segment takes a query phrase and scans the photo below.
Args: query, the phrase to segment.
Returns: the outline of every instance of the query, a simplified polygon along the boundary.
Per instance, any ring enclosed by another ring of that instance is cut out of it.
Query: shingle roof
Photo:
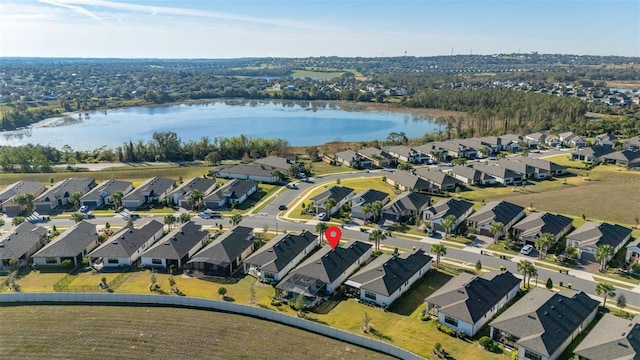
[[[126,226],[115,233],[101,245],[87,255],[90,257],[117,258],[129,258],[133,254],[144,244],[163,228],[163,224],[156,220],[150,220],[139,228],[131,228]]]
[[[225,196],[225,194],[230,194],[229,198],[233,199],[237,199],[241,197],[252,189],[258,185],[258,183],[254,181],[250,180],[233,180],[223,185],[217,189],[209,195],[204,198],[205,201],[218,201],[222,200]]]
[[[370,159],[373,159],[377,157],[388,158],[388,156],[381,150],[376,148],[370,147],[368,148],[361,149],[357,152],[361,155]]]
[[[216,180],[214,179],[195,177],[186,181],[181,184],[169,194],[170,196],[177,193],[182,194],[180,195],[185,196],[194,190],[197,190],[201,192],[206,196],[208,193],[206,192],[216,184]]]
[[[368,290],[388,297],[392,294],[427,264],[431,262],[432,257],[419,248],[411,253],[407,253],[396,256],[385,254],[381,255],[348,279],[352,282],[359,283],[361,290]]]
[[[480,319],[489,311],[512,290],[519,285],[521,280],[508,271],[501,272],[490,272],[477,276],[464,272],[448,282],[434,293],[424,300],[431,304],[433,304],[439,307],[439,311],[463,321],[472,324],[476,323]]]
[[[484,173],[491,175],[495,177],[499,177],[504,179],[506,178],[519,177],[525,174],[520,172],[518,172],[498,165],[494,165],[472,164],[473,168],[478,170]]]
[[[574,354],[578,355],[582,358],[593,360],[620,360],[624,359],[635,360],[640,359],[640,315],[636,315],[633,320],[630,320],[608,314],[605,314],[602,318],[574,350]]]
[[[26,181],[20,180],[6,187],[0,194],[0,203],[5,201],[16,195],[21,194],[33,194],[44,186],[44,183],[38,182]]]
[[[81,200],[101,200],[102,198],[101,192],[102,193],[104,192],[110,195],[119,192],[123,192],[133,184],[133,183],[125,181],[110,179],[98,185],[81,197]]]
[[[418,176],[438,185],[438,187],[447,187],[453,185],[453,186],[461,184],[459,180],[453,177],[438,170],[433,170],[429,168],[419,168],[414,170],[414,174]]]
[[[288,159],[276,156],[268,156],[268,157],[255,160],[254,163],[266,165],[280,170],[282,172],[287,173],[292,165],[297,165]]]
[[[202,230],[202,226],[198,225],[191,221],[190,221],[183,224],[179,227],[175,229],[162,238],[140,256],[140,257],[166,259],[182,259],[196,244],[209,236],[209,232]]]
[[[558,293],[540,288],[535,288],[489,324],[494,328],[504,331],[518,338],[517,344],[543,355],[548,356],[556,352],[571,335],[588,318],[591,313],[597,309],[599,302],[592,299],[583,292],[577,292],[570,290],[564,290]]]
[[[268,177],[274,177],[274,170],[279,170],[271,166],[257,163],[253,163],[251,164],[239,164],[225,169],[219,172],[223,173],[238,174],[254,176]]]
[[[63,233],[55,240],[48,244],[32,256],[37,257],[73,257],[80,253],[92,243],[97,240],[98,234],[95,225],[87,221],[81,221]]]
[[[482,225],[495,222],[500,222],[503,224],[507,224],[513,220],[517,215],[524,211],[524,208],[518,205],[504,201],[491,201],[467,219],[468,221],[477,223],[477,225]]]
[[[430,219],[435,219],[444,218],[449,215],[453,215],[458,219],[470,209],[473,208],[473,203],[465,200],[461,200],[450,198],[446,198],[439,201],[435,204],[425,210],[430,212],[434,214]]]
[[[330,198],[334,199],[338,204],[342,200],[347,197],[355,191],[351,188],[339,186],[332,186],[332,187],[311,198],[311,200],[318,205],[322,205]]]
[[[317,243],[318,236],[308,231],[305,231],[299,235],[291,234],[280,235],[263,246],[244,261],[247,263],[257,265],[263,270],[278,272],[284,268],[307,247],[312,243]]]
[[[43,193],[35,199],[35,202],[40,202],[44,201],[48,197],[50,201],[57,196],[63,197],[65,193],[71,194],[75,192],[79,192],[84,193],[87,188],[96,180],[90,177],[80,177],[78,178],[69,178],[61,181],[57,183]]]
[[[236,226],[197,253],[193,257],[188,263],[207,263],[225,267],[232,263],[236,259],[246,250],[253,245],[254,241],[253,228],[241,226]]]
[[[338,246],[333,250],[327,246],[323,247],[299,265],[276,286],[276,288],[296,292],[297,286],[295,282],[291,278],[296,274],[305,278],[323,282],[325,284],[330,284],[339,278],[347,269],[355,264],[362,255],[371,250],[373,245],[359,241],[354,241],[342,246]]]
[[[530,166],[544,170],[549,171],[553,171],[566,170],[566,167],[547,160],[531,157],[522,157],[516,156],[518,157],[509,157],[510,160],[520,161]]]
[[[571,152],[572,155],[581,155],[593,157],[598,160],[601,160],[602,156],[613,152],[616,150],[612,146],[608,145],[593,145],[595,146],[580,149],[576,151]]]
[[[593,246],[598,247],[607,244],[615,248],[631,234],[632,230],[617,224],[611,224],[603,222],[586,222],[566,237],[570,240],[578,241],[579,243],[578,247],[584,247]]]
[[[370,204],[376,201],[384,202],[385,200],[389,198],[389,194],[384,192],[373,189],[363,189],[353,197],[353,199],[362,198],[363,202],[358,205]]]
[[[493,179],[493,176],[485,173],[471,166],[467,165],[455,165],[451,170],[452,173],[463,177],[467,179],[471,179],[473,182],[477,182],[483,180]]]
[[[346,150],[344,151],[343,151],[335,153],[336,158],[340,158],[347,161],[351,161],[355,158],[357,157],[357,153],[351,150]]]
[[[636,159],[640,158],[640,150],[624,150],[622,151],[618,151],[604,155],[602,159],[607,159],[621,161],[625,161],[632,162]]]
[[[24,222],[0,239],[0,262],[4,259],[20,258],[34,245],[42,240],[47,233],[47,229],[43,227],[37,226],[27,222]]]
[[[148,193],[153,192],[157,196],[172,188],[175,184],[175,180],[167,178],[159,177],[154,177],[147,180],[124,197],[123,200],[134,199],[139,199],[143,197],[143,193]]]
[[[394,182],[402,185],[408,189],[415,190],[429,190],[431,187],[429,182],[412,173],[408,171],[396,171],[386,175],[387,178],[393,180]]]
[[[385,148],[384,150],[388,153],[392,153],[404,156],[408,156],[412,153],[412,149],[406,146],[402,145],[399,145],[395,146],[390,146]]]
[[[548,212],[540,213],[536,212],[531,214],[513,226],[514,229],[522,231],[521,235],[525,237],[546,233],[550,233],[556,236],[560,235],[563,230],[572,223],[572,219],[562,215],[547,213]]]
[[[430,202],[431,197],[428,195],[419,193],[411,192],[405,192],[394,200],[385,206],[382,210],[390,210],[394,213],[398,214],[404,212],[405,210],[420,211],[424,209]]]

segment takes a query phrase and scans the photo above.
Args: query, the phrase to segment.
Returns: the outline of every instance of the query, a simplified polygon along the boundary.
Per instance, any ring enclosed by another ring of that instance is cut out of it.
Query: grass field
[[[298,70],[293,70],[292,75],[294,77],[298,77],[303,78],[307,77],[316,78],[331,78],[340,77],[344,72],[332,71],[317,71],[302,69],[296,69]]]
[[[14,358],[81,359],[91,358],[162,359],[203,359],[207,358],[224,359],[346,359],[391,359],[388,356],[345,343],[272,322],[236,315],[199,310],[167,308],[100,306],[44,306],[20,306],[3,308],[3,324],[0,328],[0,357]]]
[[[354,169],[347,167],[343,165],[335,166],[329,164],[323,161],[313,162],[310,168],[309,162],[305,162],[305,166],[308,170],[311,168],[313,173],[312,176],[316,177],[328,174],[337,173],[350,172],[355,171]]]

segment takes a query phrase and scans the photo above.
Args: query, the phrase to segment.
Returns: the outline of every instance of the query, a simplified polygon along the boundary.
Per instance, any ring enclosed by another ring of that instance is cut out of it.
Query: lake
[[[25,129],[0,133],[0,145],[22,145],[30,143],[54,146],[58,149],[67,144],[76,150],[91,150],[102,146],[115,147],[125,142],[142,140],[147,142],[155,131],[175,131],[182,141],[198,140],[205,136],[212,140],[217,137],[230,137],[242,134],[252,137],[273,138],[282,138],[294,146],[318,145],[335,140],[356,141],[385,140],[390,132],[405,132],[408,137],[419,137],[438,128],[430,117],[397,112],[370,111],[354,106],[320,102],[279,102],[231,100],[205,103],[152,107],[136,107],[92,112],[45,120]]]

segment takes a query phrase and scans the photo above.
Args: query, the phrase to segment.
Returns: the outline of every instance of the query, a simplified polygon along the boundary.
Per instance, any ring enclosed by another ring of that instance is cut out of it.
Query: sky
[[[568,54],[640,56],[640,0],[499,0],[495,1],[473,0],[372,0],[278,0],[246,1],[242,0],[0,0],[0,56],[46,57],[174,58],[300,57],[319,56],[425,56],[457,54],[490,54],[519,52],[560,53]]]

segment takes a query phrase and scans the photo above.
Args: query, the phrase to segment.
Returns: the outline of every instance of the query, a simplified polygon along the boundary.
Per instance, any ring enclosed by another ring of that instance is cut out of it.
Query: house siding
[[[365,291],[361,289],[360,295],[360,299],[364,301],[373,301],[380,306],[389,306],[397,299],[408,290],[410,289],[413,284],[418,280],[422,278],[431,268],[431,262],[429,262],[426,264],[408,280],[406,285],[404,284],[397,289],[394,293],[388,296],[376,293],[376,297],[375,301],[369,298],[365,297]]]

